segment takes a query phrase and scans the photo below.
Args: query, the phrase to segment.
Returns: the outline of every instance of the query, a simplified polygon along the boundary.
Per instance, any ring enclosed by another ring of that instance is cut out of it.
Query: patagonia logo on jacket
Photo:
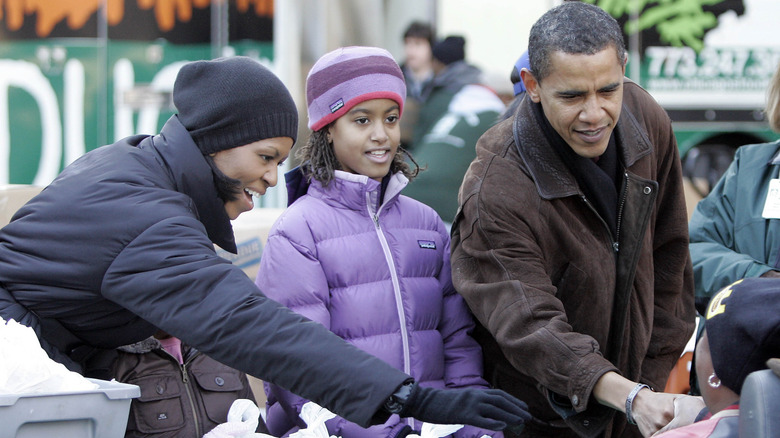
[[[424,240],[417,240],[418,244],[420,248],[427,249],[436,249],[436,245],[434,241]]]

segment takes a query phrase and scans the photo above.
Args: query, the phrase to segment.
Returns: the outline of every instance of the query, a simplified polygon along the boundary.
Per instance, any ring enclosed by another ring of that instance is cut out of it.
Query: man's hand
[[[698,415],[705,406],[705,404],[702,397],[691,396],[687,395],[678,395],[674,400],[674,418],[665,426],[657,431],[654,435],[657,435],[666,431],[680,427],[686,426],[693,423]]]
[[[691,423],[704,405],[701,398],[678,394],[655,392],[648,388],[642,388],[636,394],[631,405],[631,415],[644,437],[649,437],[661,430],[665,430],[686,425]],[[625,378],[614,372],[608,372],[599,379],[593,390],[593,395],[600,403],[613,408],[621,412],[625,412],[627,397],[638,384]],[[665,429],[667,425],[671,426]]]
[[[654,392],[648,389],[644,389],[639,392],[634,400],[632,412],[633,417],[640,431],[644,437],[649,437],[667,425],[674,419],[675,413],[675,400],[680,394],[658,393]]]

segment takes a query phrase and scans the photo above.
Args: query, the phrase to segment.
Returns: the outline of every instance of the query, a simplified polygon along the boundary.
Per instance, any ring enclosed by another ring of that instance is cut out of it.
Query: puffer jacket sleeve
[[[264,249],[255,283],[263,293],[294,311],[330,329],[329,298],[329,290],[322,267],[316,257],[313,241],[310,237],[305,243],[293,242],[279,227],[288,215],[284,215],[271,231]],[[300,419],[293,417],[300,414],[302,407],[308,400],[292,393],[277,385],[264,384],[268,397],[267,414],[269,431],[275,435],[280,436],[290,431],[289,426],[296,423],[301,424]]]
[[[262,258],[255,283],[266,295],[302,315],[330,329],[331,325],[330,304],[330,289],[323,269],[319,261],[314,240],[304,219],[300,216],[282,215],[271,231]],[[302,424],[299,416],[303,406],[309,400],[274,384],[268,384],[264,386],[268,392],[267,421],[270,433],[278,435],[284,435],[296,430],[288,428],[293,424]],[[403,425],[399,425],[400,418],[394,414],[383,424],[366,429],[341,417],[336,417],[326,422],[329,434],[346,438],[357,437],[394,437]]]
[[[763,197],[767,192],[767,185],[772,176],[766,174],[772,166],[765,165],[773,154],[777,152],[777,146],[759,145],[764,149],[757,149],[753,146],[748,146],[737,149],[735,158],[719,181],[709,194],[697,204],[689,222],[690,242],[690,252],[693,264],[694,280],[696,296],[703,297],[710,297],[724,287],[744,277],[757,277],[774,268],[761,260],[757,260],[754,254],[748,254],[753,250],[767,253],[771,258],[770,244],[765,244],[767,238],[766,233],[773,228],[765,225],[767,221],[760,216],[763,205]],[[756,204],[746,212],[737,208],[739,198],[746,199],[745,204]],[[740,241],[750,241],[749,248],[741,247],[739,252],[734,249],[740,246]],[[758,157],[746,158],[760,151],[766,155],[764,161]],[[737,232],[751,238],[743,240],[738,237]],[[736,228],[741,221],[745,228],[738,230]],[[747,187],[740,185],[741,180],[747,183]]]
[[[134,238],[116,257],[104,276],[102,290],[104,296],[222,363],[268,382],[274,382],[360,424],[380,423],[389,418],[379,410],[384,401],[408,376],[345,342],[319,324],[312,322],[263,295],[242,270],[217,256],[202,224],[193,217],[179,215],[157,223]]]

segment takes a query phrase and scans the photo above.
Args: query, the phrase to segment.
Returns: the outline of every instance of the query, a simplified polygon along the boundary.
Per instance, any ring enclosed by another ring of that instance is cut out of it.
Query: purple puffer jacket
[[[475,323],[465,303],[452,286],[449,259],[449,236],[442,221],[432,208],[399,194],[408,181],[401,173],[389,178],[382,206],[376,207],[382,184],[365,176],[336,171],[336,177],[326,189],[314,179],[306,194],[292,203],[272,227],[255,282],[267,296],[321,324],[349,342],[411,375],[424,386],[441,387],[488,386],[482,376],[481,349],[470,335]],[[267,425],[272,434],[280,436],[294,432],[301,423],[297,415],[306,401],[277,386],[267,384]],[[394,415],[384,424],[365,429],[340,417],[327,421],[330,434],[344,438],[393,437],[407,424],[419,431],[421,423]],[[467,426],[456,433],[456,437],[504,436],[499,432],[486,431]]]

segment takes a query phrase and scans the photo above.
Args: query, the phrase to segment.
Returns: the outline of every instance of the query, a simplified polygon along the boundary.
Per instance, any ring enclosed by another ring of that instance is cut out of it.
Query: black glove
[[[438,389],[421,387],[414,382],[408,398],[404,403],[400,415],[404,417],[412,417],[422,421],[437,424],[465,424],[489,430],[503,430],[509,426],[520,426],[532,418],[525,403],[501,390],[495,389],[476,389],[472,388],[456,389]]]

